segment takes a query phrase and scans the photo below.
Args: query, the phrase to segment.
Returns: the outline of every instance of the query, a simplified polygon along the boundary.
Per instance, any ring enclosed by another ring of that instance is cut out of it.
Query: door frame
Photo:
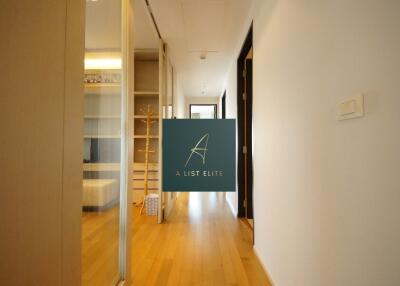
[[[248,32],[237,60],[237,147],[237,175],[238,197],[238,217],[242,218],[246,218],[246,209],[244,205],[246,196],[245,191],[245,179],[244,156],[243,149],[244,143],[244,108],[243,95],[245,91],[244,76],[243,71],[245,67],[246,57],[253,46],[253,23],[252,23]],[[247,208],[251,210],[251,217],[253,217],[253,171],[252,144],[247,144],[247,162],[246,167],[250,170],[251,174],[247,179],[247,188],[251,195],[247,198]],[[246,125],[251,127],[248,133],[252,134],[252,92],[246,95],[247,99],[250,99],[251,105],[250,107],[251,113],[246,122]]]
[[[226,90],[225,90],[222,96],[221,101],[221,117],[222,119],[226,119]]]

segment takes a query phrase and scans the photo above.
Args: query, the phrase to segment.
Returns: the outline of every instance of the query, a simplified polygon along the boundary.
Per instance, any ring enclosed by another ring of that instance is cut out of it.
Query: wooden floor
[[[163,286],[192,285],[214,286],[233,285],[243,285],[266,286],[270,285],[264,272],[253,251],[252,242],[252,233],[247,223],[234,218],[227,204],[223,193],[181,193],[174,209],[167,221],[162,224],[156,224],[156,218],[138,214],[138,208],[134,212],[133,237],[133,285],[137,286],[156,285]]]
[[[82,286],[108,286],[117,284],[119,277],[119,205],[102,212],[83,212],[82,221]]]

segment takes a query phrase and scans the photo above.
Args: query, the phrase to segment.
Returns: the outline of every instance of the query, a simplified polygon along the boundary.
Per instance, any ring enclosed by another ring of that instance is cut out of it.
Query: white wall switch
[[[364,116],[364,97],[362,94],[350,98],[344,101],[340,102],[337,106],[337,119],[339,120],[343,120],[361,117]]]

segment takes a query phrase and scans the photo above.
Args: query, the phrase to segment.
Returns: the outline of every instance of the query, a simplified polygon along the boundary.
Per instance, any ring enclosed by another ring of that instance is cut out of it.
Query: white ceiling
[[[224,81],[232,61],[236,56],[234,52],[245,20],[248,14],[252,0],[149,0],[154,15],[162,37],[167,44],[173,62],[181,80],[183,91],[186,96],[219,96],[223,91]],[[206,60],[200,60],[200,54],[205,52],[207,56]]]
[[[233,59],[237,56],[234,52],[250,8],[253,0],[149,0],[155,18],[162,37],[167,44],[171,59],[178,73],[185,96],[219,96],[223,91],[224,81]],[[100,0],[96,1],[87,1],[86,49],[120,49],[121,19],[121,10],[120,1],[110,0]],[[134,41],[136,49],[149,49],[158,48],[158,38],[147,10],[145,0],[135,0],[135,22]],[[206,53],[206,60],[200,60],[200,53]]]

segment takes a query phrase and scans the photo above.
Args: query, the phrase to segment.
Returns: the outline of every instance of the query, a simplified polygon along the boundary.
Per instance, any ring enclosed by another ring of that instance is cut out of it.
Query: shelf
[[[145,184],[144,180],[133,180],[133,189],[144,189],[144,184]],[[148,180],[148,189],[158,189],[159,187],[159,181],[157,180]]]
[[[147,155],[149,178],[149,190],[154,187],[154,192],[159,191],[159,166],[157,162],[160,161],[160,148],[161,128],[160,124],[162,119],[161,108],[161,92],[159,85],[161,81],[160,72],[159,49],[154,50],[135,50],[135,69],[134,80],[135,84],[134,97],[134,161],[134,188],[137,194],[134,194],[137,198],[142,197],[139,191],[143,191],[143,184],[145,168],[146,156],[144,151],[146,147],[146,142],[150,144],[149,149],[155,151]],[[149,127],[147,124],[147,118],[150,118],[152,123]],[[152,113],[150,117],[147,116],[148,107]],[[150,134],[149,138],[145,134]]]
[[[93,135],[84,135],[84,138],[87,139],[120,139],[120,135],[118,134],[113,135],[111,134],[95,134]]]
[[[144,171],[145,167],[145,163],[143,162],[134,162],[134,172],[140,171]],[[148,170],[151,171],[158,171],[158,163],[149,163],[148,166]]]
[[[85,83],[85,88],[120,88],[120,83]]]
[[[152,95],[158,96],[159,92],[157,91],[135,91],[134,94],[138,96],[154,96]]]
[[[83,166],[83,171],[89,171],[87,172],[96,171],[120,171],[120,163],[84,163]]]
[[[134,135],[134,138],[137,139],[146,139],[146,135]],[[149,138],[152,139],[157,139],[160,137],[157,135],[150,135]]]
[[[145,119],[148,117],[145,115],[136,115],[135,114],[134,119]],[[154,119],[158,120],[159,118],[159,116],[158,115],[154,115],[149,118]]]
[[[159,190],[159,188],[152,188],[148,187],[148,192],[151,193],[156,193],[154,192]],[[144,188],[137,188],[133,187],[133,190],[137,192],[140,191],[144,192]]]
[[[151,181],[158,181],[159,179],[159,175],[157,171],[153,171],[149,170],[147,174],[148,180]],[[144,170],[140,171],[134,171],[133,178],[133,180],[139,181],[140,180],[144,180],[145,174]]]
[[[85,114],[84,119],[121,119],[121,117],[117,115],[86,115]]]
[[[88,95],[100,95],[98,96],[105,95],[109,95],[120,96],[121,94],[121,88],[119,83],[86,83],[85,86],[85,94]]]

